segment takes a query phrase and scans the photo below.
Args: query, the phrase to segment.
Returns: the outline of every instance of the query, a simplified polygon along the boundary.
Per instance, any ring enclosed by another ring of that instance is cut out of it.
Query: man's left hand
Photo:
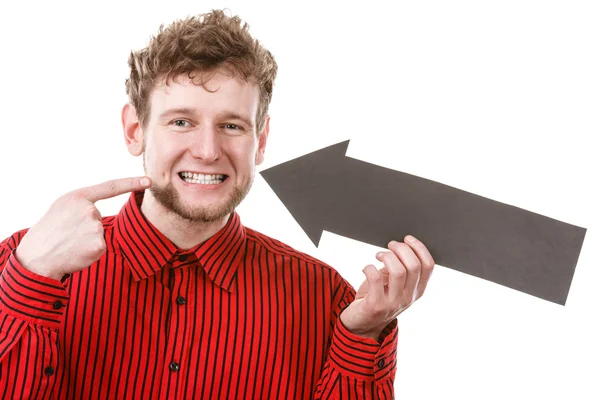
[[[359,288],[354,301],[343,311],[340,317],[342,323],[352,333],[377,340],[383,329],[401,313],[422,296],[432,273],[435,263],[431,255],[423,243],[410,235],[405,237],[404,243],[393,241],[388,244],[389,251],[377,253],[376,258],[384,264],[383,268],[379,270],[373,265],[369,265],[363,269],[366,279]]]

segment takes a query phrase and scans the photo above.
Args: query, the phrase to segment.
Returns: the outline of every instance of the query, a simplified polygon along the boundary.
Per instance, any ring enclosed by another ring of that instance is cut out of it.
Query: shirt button
[[[379,368],[383,368],[385,364],[385,361],[382,359],[380,359],[377,365],[378,365]]]
[[[57,310],[61,309],[64,305],[61,301],[57,301],[53,303],[53,307],[56,311]]]
[[[169,369],[174,372],[176,372],[178,371],[180,367],[178,363],[176,362],[171,362],[169,365]]]
[[[186,260],[188,256],[184,254],[180,255],[179,254],[178,260],[181,262],[187,261]]]
[[[46,376],[50,376],[54,374],[55,371],[53,367],[49,366],[44,369],[44,373]]]
[[[186,299],[184,297],[180,296],[179,295],[176,299],[176,301],[179,305],[183,305],[186,304]]]

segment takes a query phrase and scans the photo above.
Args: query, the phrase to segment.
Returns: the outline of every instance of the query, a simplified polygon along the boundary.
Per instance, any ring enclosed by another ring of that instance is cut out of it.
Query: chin
[[[213,202],[205,202],[185,201],[183,197],[174,187],[172,182],[164,187],[152,186],[150,189],[155,199],[166,209],[184,219],[192,222],[211,223],[221,221],[229,216],[241,202],[248,191],[236,186],[225,197]]]

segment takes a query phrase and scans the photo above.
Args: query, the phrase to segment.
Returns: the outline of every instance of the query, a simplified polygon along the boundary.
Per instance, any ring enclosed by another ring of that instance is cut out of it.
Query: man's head
[[[221,10],[178,21],[160,30],[147,47],[130,55],[129,63],[131,71],[126,87],[131,103],[124,107],[122,116],[126,141],[130,152],[135,155],[144,154],[145,171],[154,181],[150,194],[167,209],[189,220],[200,221],[214,221],[224,218],[239,204],[250,188],[254,175],[255,165],[261,164],[269,130],[268,108],[272,95],[273,84],[277,71],[277,65],[272,55],[250,36],[247,25],[237,17],[228,17]]]

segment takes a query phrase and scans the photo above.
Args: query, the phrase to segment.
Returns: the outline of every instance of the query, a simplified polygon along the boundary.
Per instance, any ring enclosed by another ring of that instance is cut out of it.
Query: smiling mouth
[[[219,184],[224,182],[228,176],[223,174],[201,174],[190,172],[179,172],[178,176],[179,175],[182,180],[188,183],[210,185]]]

